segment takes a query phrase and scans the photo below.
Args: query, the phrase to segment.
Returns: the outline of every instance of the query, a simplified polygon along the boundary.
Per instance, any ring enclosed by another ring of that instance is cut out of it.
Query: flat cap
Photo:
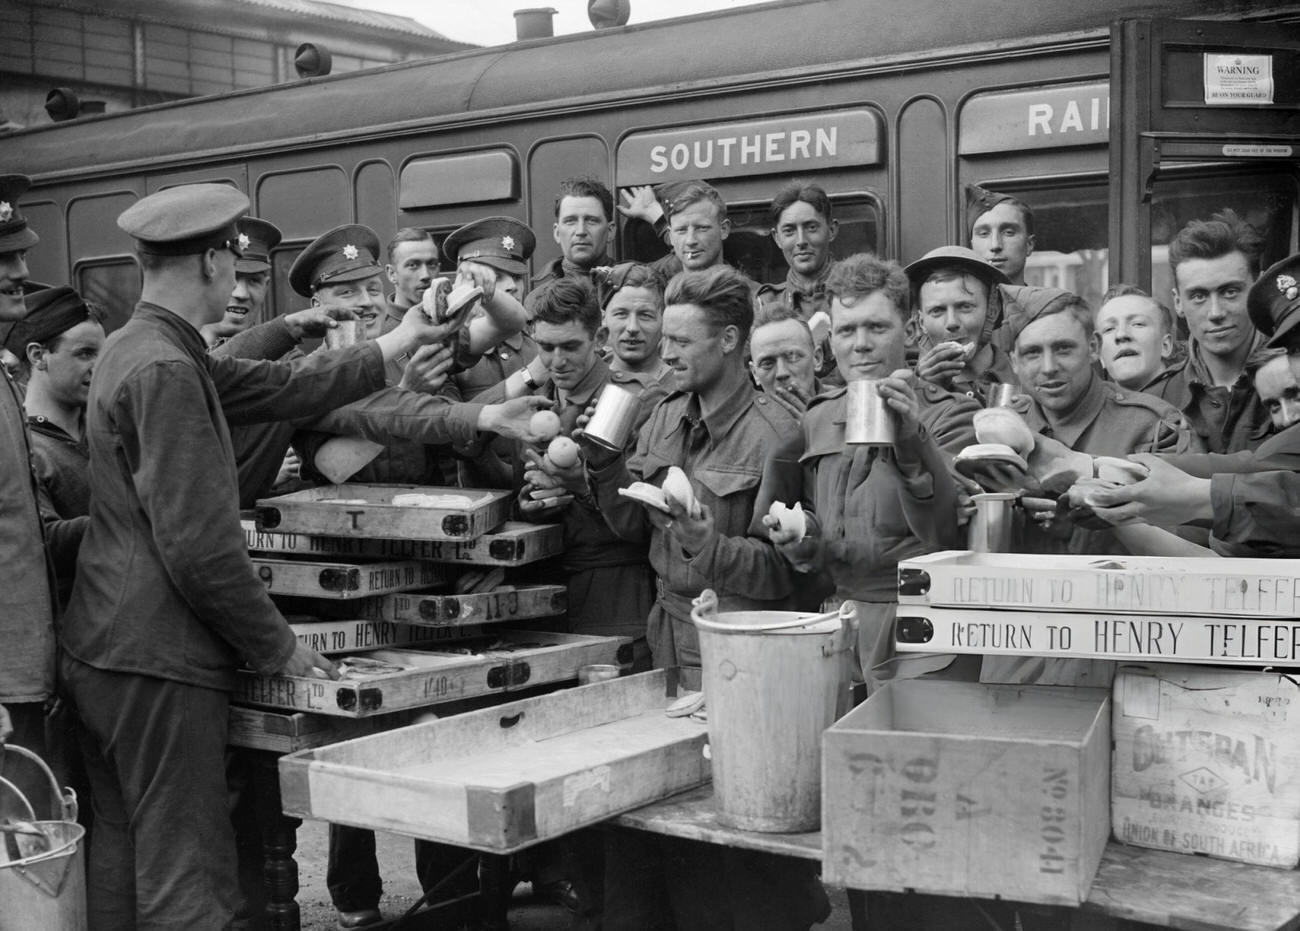
[[[31,182],[27,176],[19,174],[0,175],[0,253],[22,251],[30,248],[39,242],[39,237],[29,227],[26,219],[19,209],[18,201],[30,186]]]
[[[158,255],[192,255],[229,246],[238,250],[238,234],[234,221],[249,210],[249,200],[243,193],[228,185],[212,183],[178,185],[145,197],[122,213],[117,221],[119,227],[138,241],[140,252]]]
[[[977,185],[966,185],[964,190],[965,196],[965,205],[966,235],[970,237],[976,223],[980,216],[996,207],[1000,203],[1018,200],[1011,195],[993,191]]]
[[[289,282],[294,291],[309,298],[318,288],[369,278],[381,273],[382,269],[377,260],[380,250],[379,238],[371,228],[359,224],[347,224],[335,228],[319,237],[306,247],[293,263],[289,273]]]
[[[443,251],[450,264],[455,265],[462,261],[475,261],[515,276],[521,276],[527,273],[527,262],[535,248],[536,240],[532,231],[522,222],[510,217],[494,216],[472,222],[454,231],[444,240]]]
[[[26,296],[27,315],[16,323],[4,338],[4,347],[22,359],[28,343],[46,343],[92,317],[91,311],[78,291],[68,286],[58,286],[32,292]]]
[[[1259,276],[1248,292],[1247,303],[1250,318],[1257,330],[1269,337],[1267,347],[1283,346],[1288,348],[1300,338],[1296,330],[1300,323],[1300,253],[1296,253],[1272,265]]]
[[[1060,312],[1072,304],[1079,303],[1080,298],[1072,292],[1054,288],[1027,286],[1001,285],[999,289],[1004,315],[1002,326],[1007,330],[1013,343],[1028,324],[1041,317]]]
[[[238,244],[242,255],[236,260],[235,269],[237,273],[249,274],[267,271],[271,268],[270,251],[282,241],[282,233],[278,227],[264,219],[248,216],[241,216],[236,222]]]

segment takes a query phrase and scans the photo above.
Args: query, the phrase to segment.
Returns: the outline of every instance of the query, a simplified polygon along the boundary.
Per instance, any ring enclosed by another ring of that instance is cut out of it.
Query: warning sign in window
[[[1203,55],[1204,71],[1205,103],[1209,105],[1231,106],[1236,105],[1268,105],[1274,103],[1274,87],[1272,55],[1208,54]]]

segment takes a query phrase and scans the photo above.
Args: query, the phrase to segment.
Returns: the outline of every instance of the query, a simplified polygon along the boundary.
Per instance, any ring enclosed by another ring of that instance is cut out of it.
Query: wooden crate
[[[968,609],[909,604],[899,606],[895,629],[895,648],[900,652],[919,652],[1088,658],[1108,660],[1254,665],[1300,665],[1300,620],[1254,617],[1233,618],[1221,617]]]
[[[1108,839],[1109,695],[1104,689],[996,685],[919,679],[890,682],[825,732],[823,739],[823,877],[826,883],[870,890],[913,891],[943,895],[1007,899],[1074,906],[1085,900]]]
[[[296,601],[291,603],[293,610],[337,620],[358,618],[437,628],[453,628],[466,625],[478,625],[562,615],[567,609],[567,587],[560,585],[528,585],[524,586],[505,586],[483,593],[449,595],[413,592],[352,600],[345,603],[333,600]]]
[[[924,605],[970,609],[993,608],[1008,610],[1162,614],[1202,616],[1300,618],[1300,560],[1002,554],[950,551],[904,560],[899,565],[899,605]]]
[[[708,725],[665,715],[665,676],[662,670],[575,688],[295,754],[280,760],[281,794],[286,814],[410,835],[496,853],[510,852],[600,821],[707,781],[709,766],[703,754]]]
[[[339,681],[317,678],[260,675],[248,670],[239,670],[232,699],[246,704],[347,717],[362,717],[498,692],[507,692],[539,684],[575,679],[581,665],[631,663],[631,641],[627,638],[492,629],[490,644],[450,645],[435,650],[387,649],[363,654],[362,659],[381,661],[401,668],[382,672],[354,673]]]
[[[469,540],[455,541],[412,539],[369,539],[282,532],[259,528],[255,517],[249,516],[241,520],[249,551],[306,556],[323,556],[338,559],[414,559],[475,565],[519,566],[561,553],[563,546],[563,530],[559,524],[534,524],[509,520],[494,530]]]
[[[352,599],[397,592],[414,588],[425,588],[439,583],[444,577],[442,570],[434,564],[415,560],[390,561],[371,563],[326,562],[317,560],[276,559],[254,556],[251,563],[271,594],[336,599]]]
[[[289,713],[232,705],[230,710],[228,743],[232,746],[284,754],[334,743],[409,724],[417,714],[413,710],[366,718],[343,718],[297,712]]]
[[[476,538],[502,524],[508,517],[513,497],[510,491],[397,485],[344,484],[312,488],[290,494],[257,501],[256,529],[326,536],[459,541]],[[393,505],[393,497],[409,493],[456,496],[471,499],[469,506],[448,508]]]
[[[1278,673],[1206,669],[1173,665],[1120,667],[1113,686],[1112,818],[1116,838],[1124,843],[1291,869],[1300,861],[1300,692],[1294,681]]]

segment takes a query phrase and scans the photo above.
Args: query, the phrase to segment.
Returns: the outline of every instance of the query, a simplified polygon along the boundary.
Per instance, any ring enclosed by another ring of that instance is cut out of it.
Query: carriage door
[[[1110,229],[1113,281],[1137,284],[1164,299],[1172,284],[1166,245],[1184,224],[1230,208],[1262,232],[1267,244],[1261,268],[1297,251],[1297,207],[1300,178],[1300,25],[1177,20],[1133,20],[1112,26],[1111,69]]]

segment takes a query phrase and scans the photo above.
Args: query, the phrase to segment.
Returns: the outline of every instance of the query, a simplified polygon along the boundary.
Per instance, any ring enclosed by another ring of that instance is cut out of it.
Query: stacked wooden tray
[[[509,492],[468,489],[354,484],[319,488],[259,501],[257,510],[243,520],[255,566],[301,641],[332,658],[345,671],[342,680],[261,675],[241,670],[235,694],[232,741],[248,747],[296,749],[404,723],[400,713],[436,704],[518,691],[576,678],[581,665],[624,664],[631,659],[628,640],[501,628],[505,625],[564,614],[568,594],[562,585],[511,585],[498,582],[503,571],[557,554],[563,546],[560,526],[507,523]],[[452,591],[466,572],[488,573],[497,576],[477,591]],[[454,508],[393,503],[399,494],[458,503]]]
[[[704,754],[708,726],[687,718],[666,716],[665,673],[661,670],[566,690],[293,754],[280,760],[283,807],[288,814],[404,834],[497,853],[511,852],[591,824],[708,781],[710,768]]]
[[[1272,666],[1300,666],[1300,560],[1138,557],[1046,556],[955,551],[904,560],[900,565],[896,649],[900,652],[934,652]]]

